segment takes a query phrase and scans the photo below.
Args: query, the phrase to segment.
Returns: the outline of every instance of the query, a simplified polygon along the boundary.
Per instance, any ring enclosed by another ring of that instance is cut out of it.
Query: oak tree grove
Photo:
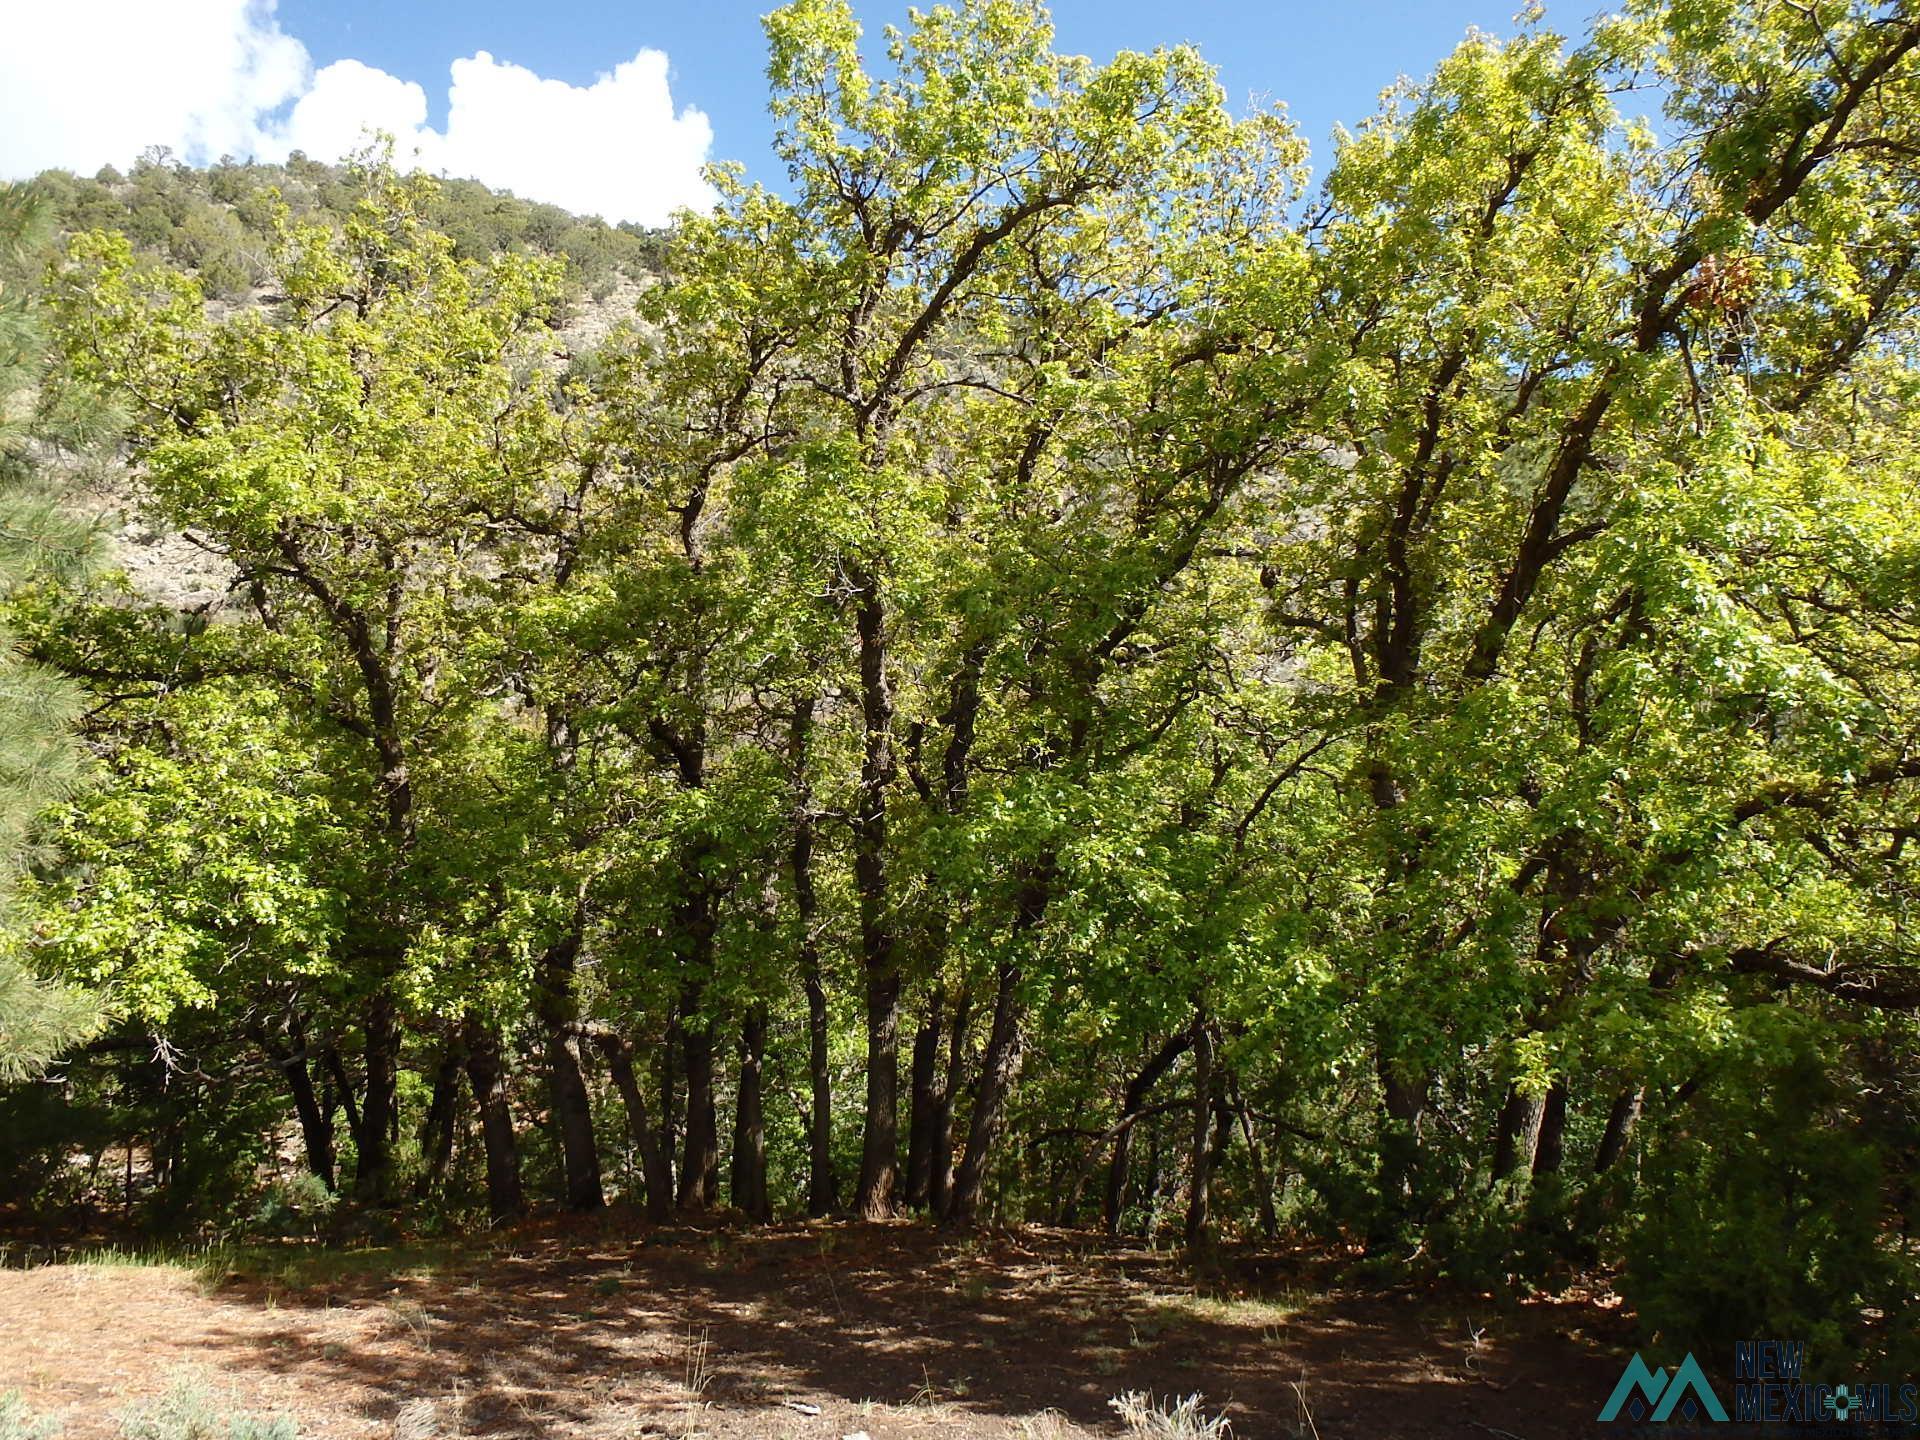
[[[765,20],[781,186],[717,166],[718,206],[654,237],[610,331],[563,342],[589,262],[610,278],[632,237],[582,227],[491,244],[449,223],[448,188],[370,147],[310,206],[253,185],[193,212],[258,265],[224,296],[56,175],[64,239],[11,246],[5,529],[7,933],[0,959],[0,1182],[24,1206],[73,1201],[123,1146],[154,1226],[201,1227],[252,1214],[284,1148],[312,1202],[514,1217],[535,1206],[1038,1222],[1170,1235],[1201,1253],[1224,1238],[1311,1235],[1380,1270],[1508,1288],[1609,1269],[1650,1336],[1795,1338],[1911,1351],[1920,1167],[1920,524],[1920,14],[1872,0],[1638,0],[1573,37],[1523,15],[1511,39],[1475,34],[1315,161],[1281,109],[1236,111],[1195,50],[1067,57],[1031,0],[970,0],[866,39],[843,0],[794,0]],[[200,604],[158,600],[109,564],[49,564],[45,473],[106,410],[141,512],[218,576]]]

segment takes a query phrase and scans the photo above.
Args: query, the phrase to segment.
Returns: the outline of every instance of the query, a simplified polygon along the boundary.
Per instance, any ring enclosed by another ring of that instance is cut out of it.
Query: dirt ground
[[[1123,1391],[1205,1395],[1204,1413],[1229,1416],[1236,1440],[1554,1437],[1593,1433],[1592,1418],[1617,1376],[1627,1328],[1617,1310],[1585,1297],[1501,1307],[1482,1297],[1327,1289],[1325,1261],[1300,1253],[1233,1258],[1202,1288],[1166,1254],[1105,1245],[1078,1233],[1033,1231],[960,1240],[914,1225],[792,1225],[757,1231],[621,1233],[613,1224],[518,1231],[479,1251],[364,1250],[202,1272],[153,1266],[64,1264],[0,1271],[0,1386],[65,1421],[68,1440],[114,1436],[117,1414],[183,1375],[198,1376],[231,1405],[295,1419],[305,1440],[386,1436],[675,1437],[679,1440],[836,1440],[862,1432],[873,1440],[1069,1440],[1122,1433],[1108,1400]]]

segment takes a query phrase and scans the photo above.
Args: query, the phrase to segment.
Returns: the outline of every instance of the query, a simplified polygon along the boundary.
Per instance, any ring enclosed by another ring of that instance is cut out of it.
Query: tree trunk
[[[714,1029],[710,1020],[682,1020],[682,1065],[686,1079],[686,1111],[678,1204],[683,1211],[702,1212],[712,1208],[718,1197],[719,1144],[714,1076]],[[690,1014],[699,1008],[698,994],[690,997],[684,1007]]]
[[[1274,1187],[1253,1127],[1251,1114],[1241,1094],[1237,1077],[1228,1072],[1227,1087],[1247,1150],[1254,1182],[1262,1232],[1269,1241],[1278,1239],[1279,1228],[1274,1205]]]
[[[552,1109],[563,1158],[563,1204],[572,1211],[591,1211],[604,1206],[604,1195],[590,1100],[575,1037],[578,1020],[576,968],[582,937],[578,915],[571,930],[547,949],[540,962],[540,1009],[545,1032],[545,1055]]]
[[[1418,1190],[1422,1124],[1426,1105],[1426,1083],[1423,1076],[1407,1077],[1382,1054],[1377,1057],[1377,1070],[1382,1089],[1383,1112],[1380,1130],[1377,1178],[1381,1207],[1368,1240],[1376,1246],[1390,1241],[1409,1213]]]
[[[965,1152],[953,1179],[947,1217],[959,1225],[971,1224],[975,1219],[994,1143],[998,1137],[1005,1100],[1018,1071],[1021,1057],[1018,989],[1023,976],[1018,966],[1003,963],[998,967],[994,1009],[986,1050],[983,1055]]]
[[[808,1120],[809,1168],[807,1211],[815,1218],[832,1213],[838,1204],[832,1153],[832,1107],[828,1008],[817,938],[817,894],[813,876],[814,820],[807,768],[815,700],[810,696],[797,700],[789,727],[789,761],[793,774],[794,808],[790,863],[799,933],[799,964],[808,1010],[810,1109]]]
[[[927,1209],[931,1197],[937,1097],[935,1092],[936,1074],[943,1020],[943,995],[937,985],[929,999],[927,1017],[916,1031],[910,1070],[910,1117],[905,1202],[910,1209]]]
[[[881,1219],[892,1215],[898,1166],[898,1028],[900,977],[890,966],[869,966],[866,990],[867,1028],[867,1069],[861,1169],[855,1197],[855,1211],[865,1219]]]
[[[1543,1107],[1540,1097],[1526,1095],[1515,1085],[1510,1085],[1496,1123],[1496,1133],[1492,1164],[1492,1183],[1497,1184],[1523,1168],[1531,1168],[1536,1151]]]
[[[600,1032],[595,1036],[626,1112],[630,1139],[641,1160],[645,1191],[645,1208],[649,1219],[658,1222],[668,1218],[673,1202],[671,1166],[661,1146],[659,1133],[652,1121],[634,1069],[632,1047],[622,1038],[610,1032]]]
[[[817,952],[804,971],[808,1013],[810,1105],[808,1131],[809,1152],[808,1215],[818,1218],[832,1213],[838,1206],[837,1179],[834,1168],[832,1146],[832,1081],[829,1052],[829,1019]]]
[[[393,1147],[398,1125],[397,1080],[401,1035],[394,988],[406,951],[406,932],[388,927],[363,958],[376,986],[369,1000],[365,1022],[365,1075],[355,1185],[357,1197],[370,1204],[386,1204],[393,1199]],[[364,615],[344,609],[332,612],[353,651],[362,679],[379,767],[376,785],[384,809],[383,828],[396,856],[407,857],[413,849],[416,832],[408,755],[397,720],[399,711],[393,674],[375,645]]]
[[[1639,1087],[1631,1087],[1617,1095],[1610,1109],[1608,1121],[1593,1163],[1593,1175],[1604,1175],[1626,1152],[1642,1110],[1644,1091]]]
[[[946,1019],[947,1049],[944,1075],[933,1078],[928,1099],[924,1202],[934,1215],[945,1220],[951,1211],[954,1188],[953,1155],[953,1110],[965,1064],[966,1038],[971,1010],[971,994],[963,985],[951,1000],[951,1015]],[[982,671],[993,642],[979,637],[966,651],[952,680],[947,707],[939,718],[948,728],[948,739],[941,759],[941,780],[936,799],[936,808],[947,817],[959,817],[966,808],[970,787],[970,762],[977,731]],[[936,965],[947,949],[949,917],[941,911],[935,947]],[[939,1022],[933,1019],[935,1051],[930,1058],[937,1060]],[[945,1005],[947,998],[943,981],[935,998]],[[910,1136],[910,1172],[915,1149]],[[938,888],[930,875],[930,888]]]
[[[369,1000],[365,1024],[365,1075],[360,1127],[356,1135],[358,1150],[355,1184],[356,1197],[369,1204],[383,1205],[392,1201],[393,1169],[392,1142],[397,1115],[397,1079],[400,1033],[392,997],[383,984]]]
[[[1170,1037],[1127,1086],[1118,1123],[1123,1126],[1114,1137],[1103,1212],[1106,1231],[1110,1236],[1118,1234],[1125,1203],[1125,1194],[1130,1174],[1134,1125],[1124,1123],[1143,1109],[1147,1095],[1175,1061],[1192,1046],[1193,1034],[1190,1028]]]
[[[658,1125],[658,1146],[672,1175],[679,1132],[675,1123],[679,1108],[677,1092],[679,1084],[678,1060],[686,1041],[677,1004],[670,1013],[663,1042],[657,1049],[655,1059],[656,1084],[661,1110]],[[671,1198],[676,1192],[670,1184],[668,1193]]]
[[[808,1005],[810,1107],[808,1121],[809,1167],[807,1212],[815,1218],[832,1214],[838,1208],[838,1191],[832,1151],[832,1081],[829,1052],[829,1019],[817,952],[803,973]]]
[[[456,1047],[448,1043],[436,1068],[430,1105],[420,1131],[420,1147],[424,1166],[415,1182],[414,1193],[416,1199],[424,1199],[436,1192],[443,1183],[452,1157],[459,1098],[460,1060]]]
[[[497,1035],[474,1017],[468,1017],[464,1029],[468,1081],[480,1114],[490,1215],[495,1225],[516,1218],[525,1212],[525,1201],[521,1183],[517,1147],[508,1100],[506,1081]]]
[[[300,1124],[308,1169],[332,1192],[335,1186],[334,1127],[329,1107],[323,1106],[316,1092],[308,1065],[308,1040],[302,1018],[296,1013],[289,1018],[287,1033],[288,1045],[284,1046],[265,1033],[261,1034],[261,1043],[271,1061],[286,1079]]]
[[[866,1013],[866,1092],[861,1165],[854,1206],[864,1219],[884,1218],[893,1212],[898,1160],[898,1024],[901,981],[895,947],[887,869],[887,799],[894,768],[892,748],[893,698],[887,667],[886,615],[876,575],[867,573],[854,576],[863,592],[856,611],[864,748],[852,830]]]
[[[1192,1031],[1195,1062],[1193,1135],[1191,1147],[1189,1201],[1185,1222],[1185,1240],[1189,1248],[1199,1248],[1209,1236],[1211,1183],[1216,1157],[1212,1134],[1215,1112],[1215,1084],[1214,1043],[1211,1031],[1203,1018],[1196,1018]]]
[[[718,892],[707,867],[712,845],[698,839],[682,854],[680,869],[681,897],[675,908],[675,923],[684,962],[678,1008],[681,1065],[686,1085],[678,1206],[686,1212],[705,1212],[718,1203],[720,1151],[714,1065],[716,1023],[702,1012],[714,967]],[[683,773],[690,789],[704,772],[690,763]]]
[[[739,1079],[735,1115],[730,1201],[735,1208],[763,1224],[771,1219],[767,1180],[762,1082],[767,1032],[767,1010],[764,1004],[748,1005],[739,1040]]]
[[[551,1031],[547,1037],[546,1055],[552,1102],[562,1152],[564,1175],[564,1204],[572,1211],[592,1211],[604,1205],[601,1169],[593,1125],[590,1095],[573,1038],[563,1031]]]
[[[336,1045],[330,1043],[321,1050],[325,1074],[330,1078],[333,1088],[333,1099],[323,1107],[330,1116],[335,1102],[346,1116],[349,1134],[358,1153],[361,1146],[362,1119],[355,1095],[355,1086],[345,1067],[344,1061]]]
[[[1535,1177],[1557,1174],[1564,1162],[1564,1139],[1568,1097],[1564,1082],[1556,1080],[1548,1091],[1542,1106],[1537,1143],[1534,1154],[1532,1172]]]
[[[953,1111],[964,1073],[966,1039],[971,1011],[971,997],[963,988],[956,998],[947,1028],[947,1052],[944,1073],[940,1079],[934,1102],[928,1206],[934,1215],[943,1219],[949,1214],[953,1184]]]
[[[950,1216],[957,1224],[971,1224],[974,1218],[993,1148],[1001,1128],[1005,1105],[1021,1063],[1023,1014],[1019,991],[1024,975],[1018,964],[1002,963],[997,970],[993,1016],[980,1072],[966,1150],[954,1180]],[[1024,945],[1043,920],[1051,895],[1053,867],[1050,861],[1040,864],[1028,877],[1018,897],[1012,940],[1015,946]]]
[[[1147,1204],[1146,1216],[1140,1233],[1150,1238],[1156,1233],[1161,1208],[1161,1198],[1164,1192],[1164,1164],[1162,1127],[1152,1123],[1149,1130]]]

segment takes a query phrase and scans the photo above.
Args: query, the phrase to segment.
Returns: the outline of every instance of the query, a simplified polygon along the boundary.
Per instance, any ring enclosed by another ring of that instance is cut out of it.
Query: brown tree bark
[[[323,1105],[314,1085],[309,1064],[309,1045],[303,1017],[296,1010],[287,1017],[284,1039],[264,1029],[257,1033],[262,1048],[287,1082],[301,1128],[308,1170],[331,1192],[335,1187],[334,1126],[330,1106]]]
[[[1252,1123],[1252,1115],[1241,1093],[1237,1077],[1228,1071],[1226,1088],[1247,1149],[1256,1192],[1256,1198],[1263,1236],[1270,1241],[1278,1239],[1279,1227],[1274,1204],[1274,1185]]]
[[[853,576],[862,591],[855,613],[863,729],[863,757],[852,826],[866,1020],[866,1087],[861,1166],[854,1203],[857,1213],[868,1219],[884,1218],[893,1213],[898,1164],[898,1031],[901,984],[891,912],[886,846],[888,793],[894,776],[892,737],[894,702],[888,667],[887,617],[876,574],[861,572]]]
[[[505,1075],[497,1035],[475,1017],[469,1016],[463,1030],[468,1081],[480,1113],[490,1217],[497,1224],[519,1217],[526,1210],[520,1175],[517,1145],[509,1106]]]
[[[678,1094],[680,1082],[678,1063],[684,1044],[683,1029],[677,1003],[670,1012],[662,1043],[656,1048],[654,1065],[657,1092],[660,1100],[658,1135],[659,1150],[666,1159],[670,1173],[677,1175],[675,1168],[678,1144],[680,1105]],[[677,1193],[670,1185],[669,1197]]]
[[[789,861],[799,932],[799,968],[807,1003],[810,1104],[808,1119],[809,1172],[807,1210],[815,1218],[832,1213],[839,1205],[832,1153],[832,1082],[829,1051],[829,1011],[817,938],[818,904],[813,869],[815,822],[807,773],[815,703],[814,696],[797,699],[789,726],[788,755],[793,787],[793,819]]]
[[[576,965],[582,938],[580,919],[577,915],[572,928],[546,949],[539,964],[541,1017],[545,1030],[545,1055],[551,1102],[563,1158],[563,1204],[572,1211],[591,1211],[604,1206],[601,1170],[590,1099],[577,1048],[578,1007],[576,993]]]
[[[651,1117],[635,1071],[632,1047],[621,1037],[609,1031],[597,1031],[595,1037],[626,1112],[630,1140],[640,1156],[645,1190],[645,1208],[649,1219],[658,1222],[668,1218],[673,1204],[672,1172],[667,1152],[662,1149],[660,1133]]]
[[[767,1179],[762,1080],[767,1033],[767,1010],[765,1004],[750,1004],[743,1019],[739,1042],[739,1078],[734,1126],[730,1202],[735,1208],[763,1224],[771,1219]]]
[[[910,1209],[927,1209],[932,1191],[936,1112],[936,1075],[943,1022],[943,994],[937,985],[929,997],[926,1017],[916,1031],[910,1067],[909,1134],[904,1202]]]
[[[1113,1141],[1103,1211],[1106,1232],[1110,1235],[1118,1235],[1131,1168],[1133,1137],[1135,1126],[1126,1122],[1141,1113],[1152,1088],[1181,1055],[1191,1047],[1193,1039],[1190,1028],[1170,1037],[1127,1085],[1119,1118],[1121,1126]]]
[[[1539,1177],[1558,1173],[1564,1161],[1564,1143],[1568,1093],[1563,1081],[1555,1080],[1543,1101],[1532,1167],[1533,1176]]]
[[[1496,1184],[1523,1168],[1531,1169],[1537,1145],[1542,1109],[1541,1097],[1525,1095],[1516,1085],[1510,1085],[1497,1119],[1492,1161],[1491,1181]]]
[[[714,1029],[710,1019],[682,1019],[682,1066],[686,1081],[686,1104],[678,1205],[684,1211],[699,1212],[711,1209],[718,1199],[719,1144],[714,1069]],[[698,1011],[699,997],[693,994],[682,1006],[690,1015]]]
[[[971,1009],[970,998],[964,988],[955,999],[947,1030],[947,1051],[944,1070],[935,1092],[930,1163],[928,1205],[934,1216],[944,1219],[950,1211],[954,1172],[953,1143],[954,1104],[962,1083],[965,1066],[965,1049]]]
[[[1368,1240],[1376,1247],[1391,1240],[1410,1210],[1419,1182],[1423,1124],[1427,1100],[1427,1083],[1425,1075],[1408,1075],[1382,1057],[1376,1057],[1377,1069],[1382,1091],[1382,1113],[1378,1146],[1377,1177],[1380,1205]]]
[[[1005,1099],[1017,1074],[1020,1062],[1020,1010],[1017,992],[1023,976],[1018,966],[1003,963],[997,969],[995,1001],[987,1046],[982,1058],[965,1151],[953,1179],[947,1217],[958,1225],[970,1225],[976,1217],[992,1151],[999,1132]]]
[[[1644,1089],[1636,1086],[1623,1091],[1615,1098],[1610,1108],[1608,1120],[1593,1163],[1593,1173],[1596,1177],[1605,1174],[1624,1156],[1638,1122],[1644,1101]]]
[[[330,1095],[322,1107],[330,1114],[336,1104],[346,1117],[349,1135],[353,1138],[357,1152],[360,1145],[362,1122],[355,1092],[355,1086],[336,1045],[329,1043],[322,1047],[321,1055],[325,1074],[331,1085]]]
[[[442,1185],[451,1162],[459,1100],[461,1062],[457,1047],[450,1042],[444,1049],[436,1067],[429,1109],[421,1127],[420,1143],[423,1165],[414,1187],[415,1199],[424,1199],[436,1192]]]
[[[389,1203],[392,1199],[393,1169],[392,1141],[397,1120],[397,1081],[400,1032],[392,998],[383,984],[368,1000],[364,1029],[364,1085],[357,1132],[356,1197],[375,1206]]]
[[[1194,1090],[1189,1195],[1184,1231],[1185,1241],[1190,1249],[1205,1245],[1210,1233],[1210,1205],[1212,1178],[1217,1157],[1213,1136],[1216,1105],[1215,1047],[1211,1029],[1202,1017],[1197,1017],[1191,1029],[1194,1058]]]
[[[1018,965],[1005,961],[997,967],[994,1006],[986,1049],[983,1054],[965,1152],[955,1175],[949,1213],[955,1224],[971,1224],[976,1214],[992,1151],[1001,1129],[1005,1103],[1021,1065],[1023,1010],[1019,991],[1025,975]],[[1029,873],[1017,899],[1013,943],[1019,947],[1041,924],[1052,894],[1053,868],[1050,861],[1041,863]]]

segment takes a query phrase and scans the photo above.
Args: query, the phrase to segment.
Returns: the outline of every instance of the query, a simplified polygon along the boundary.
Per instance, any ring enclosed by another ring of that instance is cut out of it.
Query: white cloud
[[[542,77],[483,52],[451,63],[448,122],[444,133],[428,126],[424,88],[356,60],[341,60],[315,71],[304,45],[279,29],[271,0],[44,0],[19,7],[0,53],[0,175],[19,177],[55,165],[87,174],[105,164],[126,165],[147,145],[166,145],[193,161],[227,154],[277,160],[294,148],[330,161],[358,146],[370,129],[394,134],[399,155],[436,172],[475,179],[580,212],[659,225],[678,205],[706,206],[714,197],[698,174],[711,143],[711,124],[698,109],[673,110],[666,54],[644,49],[585,88]]]
[[[360,146],[369,130],[379,130],[394,134],[403,162],[426,127],[428,100],[422,87],[355,60],[342,60],[320,70],[296,102],[284,126],[276,127],[272,139],[262,148],[279,155],[296,148],[315,158],[334,159]],[[426,155],[422,146],[421,163],[433,169],[436,156]]]
[[[246,153],[258,140],[257,117],[295,95],[311,70],[305,47],[279,31],[269,10],[241,0],[189,0],[173,5],[131,0],[69,0],[10,7],[5,45],[0,50],[0,171],[14,176],[57,165],[93,169],[104,163],[124,164],[146,145],[164,144],[192,154]]]

